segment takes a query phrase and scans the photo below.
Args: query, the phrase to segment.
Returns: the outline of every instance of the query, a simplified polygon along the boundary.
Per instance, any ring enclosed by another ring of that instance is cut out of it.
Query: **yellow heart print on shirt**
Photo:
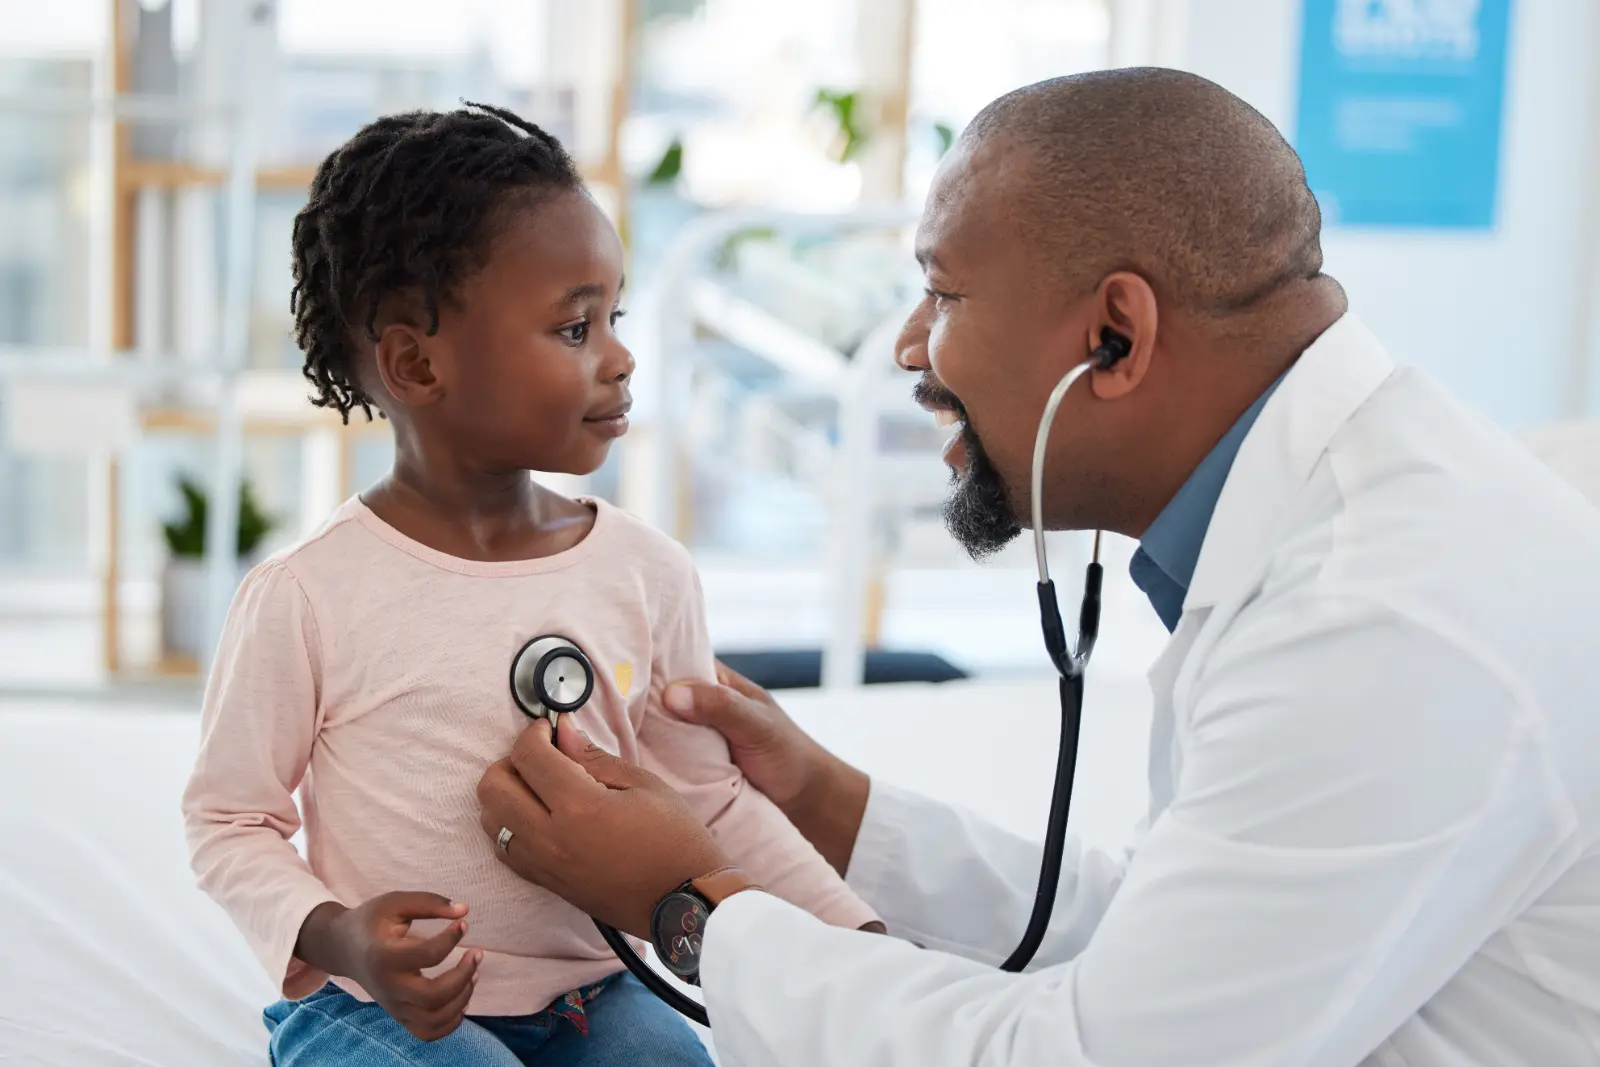
[[[614,667],[614,679],[619,692],[625,698],[629,696],[633,679],[633,667],[630,661],[620,661]]]

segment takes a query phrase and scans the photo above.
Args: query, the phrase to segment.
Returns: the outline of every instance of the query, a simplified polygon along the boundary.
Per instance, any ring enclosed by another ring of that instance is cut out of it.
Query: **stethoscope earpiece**
[[[1125,336],[1108,327],[1101,331],[1101,343],[1090,354],[1090,360],[1097,370],[1108,370],[1122,359],[1127,357],[1131,351],[1131,341]]]
[[[593,665],[575,643],[561,636],[545,635],[529,640],[513,658],[510,675],[510,688],[517,706],[531,718],[547,718],[555,714],[568,714],[579,710],[593,694],[595,679]]]

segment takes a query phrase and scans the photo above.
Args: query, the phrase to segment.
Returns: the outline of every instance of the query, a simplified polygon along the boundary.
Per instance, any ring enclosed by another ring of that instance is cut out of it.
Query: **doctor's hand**
[[[494,840],[504,827],[512,833],[508,847],[495,852],[518,876],[552,891],[594,918],[640,938],[648,938],[652,911],[659,899],[688,881],[730,865],[728,859],[683,799],[657,776],[603,751],[573,725],[565,724],[558,730],[559,746],[552,744],[550,724],[541,719],[523,730],[510,757],[489,766],[478,786],[483,831]]]
[[[773,802],[842,876],[846,871],[871,790],[869,777],[829,752],[794,723],[767,691],[720,663],[716,666],[720,685],[701,681],[683,681],[669,686],[663,698],[667,709],[686,721],[712,727],[725,736],[735,762],[747,779]]]

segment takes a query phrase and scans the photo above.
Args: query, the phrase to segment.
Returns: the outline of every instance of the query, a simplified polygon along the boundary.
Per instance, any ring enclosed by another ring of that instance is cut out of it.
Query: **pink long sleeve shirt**
[[[740,776],[720,735],[665,712],[659,698],[667,681],[714,676],[698,579],[683,548],[623,511],[597,501],[594,528],[576,547],[545,559],[486,563],[452,558],[409,539],[352,499],[312,538],[259,566],[247,577],[232,606],[205,694],[202,748],[183,802],[192,859],[200,883],[229,913],[287,998],[303,998],[329,979],[293,955],[299,931],[310,911],[328,900],[353,906],[388,891],[424,889],[470,905],[469,935],[445,967],[471,946],[486,950],[470,1014],[532,1014],[567,992],[621,969],[587,918],[555,895],[520,880],[501,864],[479,826],[475,786],[486,765],[506,755],[527,721],[507,686],[512,657],[529,638],[549,633],[569,637],[590,657],[598,675],[591,701],[572,719],[601,746],[660,775],[683,795],[738,864],[769,890],[839,926],[857,927],[876,918],[771,803]],[[304,856],[290,843],[304,821]],[[364,998],[356,983],[336,977],[339,985]]]

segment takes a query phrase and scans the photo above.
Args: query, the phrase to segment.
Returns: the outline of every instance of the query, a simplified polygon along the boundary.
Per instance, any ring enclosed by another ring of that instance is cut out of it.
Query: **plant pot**
[[[202,557],[169,558],[161,575],[161,630],[162,650],[165,658],[198,661],[205,639],[207,620],[208,567]],[[251,566],[249,561],[239,561],[232,588],[236,590]]]

